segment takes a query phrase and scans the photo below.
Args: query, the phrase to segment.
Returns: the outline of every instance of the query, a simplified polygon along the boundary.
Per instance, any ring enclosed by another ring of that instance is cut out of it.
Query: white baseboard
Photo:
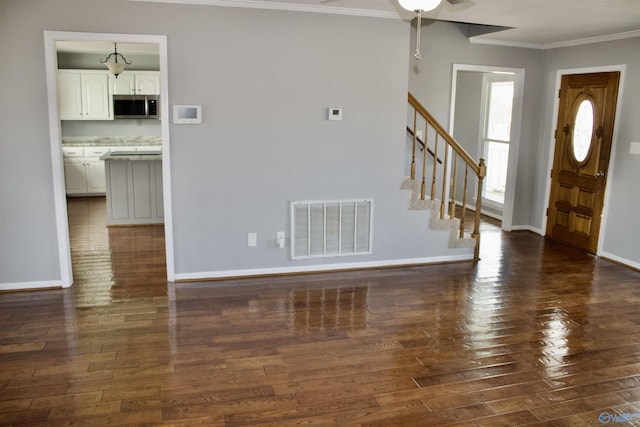
[[[0,283],[0,291],[21,290],[33,290],[51,288],[62,288],[61,281],[35,281],[33,282],[26,282],[4,283]]]
[[[280,275],[302,273],[310,273],[331,271],[363,269],[383,267],[391,267],[421,264],[432,264],[449,262],[468,261],[473,261],[473,253],[461,255],[406,259],[363,262],[351,263],[337,263],[333,264],[292,267],[261,268],[255,269],[217,271],[186,273],[175,273],[176,281],[185,281],[258,276]]]
[[[629,267],[640,271],[640,263],[629,260],[607,252],[602,252],[598,255],[601,257],[615,262]]]
[[[528,231],[544,236],[544,235],[543,231],[539,228],[534,227],[529,225],[519,225],[517,226],[512,226],[511,229],[513,231]]]

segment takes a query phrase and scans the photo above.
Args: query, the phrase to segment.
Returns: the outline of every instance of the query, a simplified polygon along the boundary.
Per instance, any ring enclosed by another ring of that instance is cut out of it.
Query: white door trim
[[[58,120],[57,89],[57,80],[56,76],[57,64],[56,41],[61,40],[84,41],[104,41],[140,43],[153,43],[159,46],[161,88],[160,92],[161,106],[161,125],[163,160],[162,165],[163,171],[166,261],[167,277],[170,282],[175,280],[171,186],[169,118],[168,73],[167,40],[166,35],[148,35],[44,31],[44,41],[48,107],[54,195],[55,213],[59,254],[59,261],[62,287],[70,287],[73,282],[64,178],[64,171],[62,154],[60,120]]]
[[[549,142],[550,140],[548,155],[546,184],[545,191],[545,200],[542,206],[542,218],[541,235],[546,235],[547,224],[548,220],[546,213],[549,206],[551,185],[551,171],[553,167],[555,146],[555,130],[557,123],[559,104],[559,98],[556,94],[560,92],[562,76],[565,75],[620,71],[620,77],[616,108],[616,119],[620,112],[622,104],[621,101],[624,88],[626,65],[620,63],[619,65],[588,67],[568,69],[558,69],[556,72],[556,85],[554,91],[554,106],[551,118],[551,124]],[[598,244],[597,246],[596,255],[601,256],[602,248],[606,232],[606,221],[609,210],[609,200],[611,179],[607,179],[603,203],[603,207]],[[616,126],[614,117],[614,124],[609,164],[608,168],[609,172],[614,171],[618,136],[618,126]]]
[[[521,137],[525,69],[505,67],[462,64],[453,64],[450,114],[449,133],[453,135],[454,128],[457,75],[457,71],[494,72],[506,72],[514,74],[514,96],[512,116],[511,141],[509,148],[509,152],[507,180],[502,217],[502,229],[506,231],[512,230],[518,160],[518,156]]]

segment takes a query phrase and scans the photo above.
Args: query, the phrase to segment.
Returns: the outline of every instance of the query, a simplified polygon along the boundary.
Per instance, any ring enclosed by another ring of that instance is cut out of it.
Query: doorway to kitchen
[[[501,220],[503,230],[510,231],[512,227],[516,177],[522,115],[524,76],[524,69],[460,64],[454,64],[453,70],[450,121],[450,132],[459,143],[470,153],[478,158],[484,158],[487,164],[487,174],[482,194],[483,214]],[[475,200],[478,188],[468,188],[467,200]],[[463,200],[462,194],[455,194],[455,200]]]
[[[114,43],[135,43],[157,45],[159,60],[159,73],[160,113],[161,117],[168,118],[167,59],[166,36],[150,35],[138,35],[44,31],[50,136],[52,160],[56,226],[58,233],[58,245],[62,287],[69,287],[74,283],[71,250],[70,219],[84,208],[76,209],[77,205],[71,210],[67,205],[64,165],[62,150],[62,130],[58,98],[60,89],[57,77],[58,65],[57,42],[95,42],[108,41]],[[173,238],[171,200],[171,189],[169,137],[168,120],[161,120],[160,127],[162,150],[162,192],[164,216],[164,257],[166,268],[166,280],[174,281]],[[109,239],[114,234],[109,231]],[[90,211],[96,207],[85,209]],[[105,56],[110,52],[105,52]]]

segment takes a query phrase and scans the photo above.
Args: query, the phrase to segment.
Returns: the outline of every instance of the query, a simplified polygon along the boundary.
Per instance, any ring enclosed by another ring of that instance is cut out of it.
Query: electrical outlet
[[[640,154],[640,142],[631,142],[630,145],[630,154]]]
[[[257,233],[248,233],[248,245],[249,247],[253,247],[257,246]]]
[[[281,249],[285,247],[286,242],[285,237],[285,232],[283,231],[278,231],[276,237],[276,246]]]

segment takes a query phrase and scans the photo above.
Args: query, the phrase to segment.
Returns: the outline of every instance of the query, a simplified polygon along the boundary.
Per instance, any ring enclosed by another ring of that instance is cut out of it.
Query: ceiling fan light
[[[441,0],[398,0],[400,6],[409,11],[430,11],[436,8],[440,4]]]

